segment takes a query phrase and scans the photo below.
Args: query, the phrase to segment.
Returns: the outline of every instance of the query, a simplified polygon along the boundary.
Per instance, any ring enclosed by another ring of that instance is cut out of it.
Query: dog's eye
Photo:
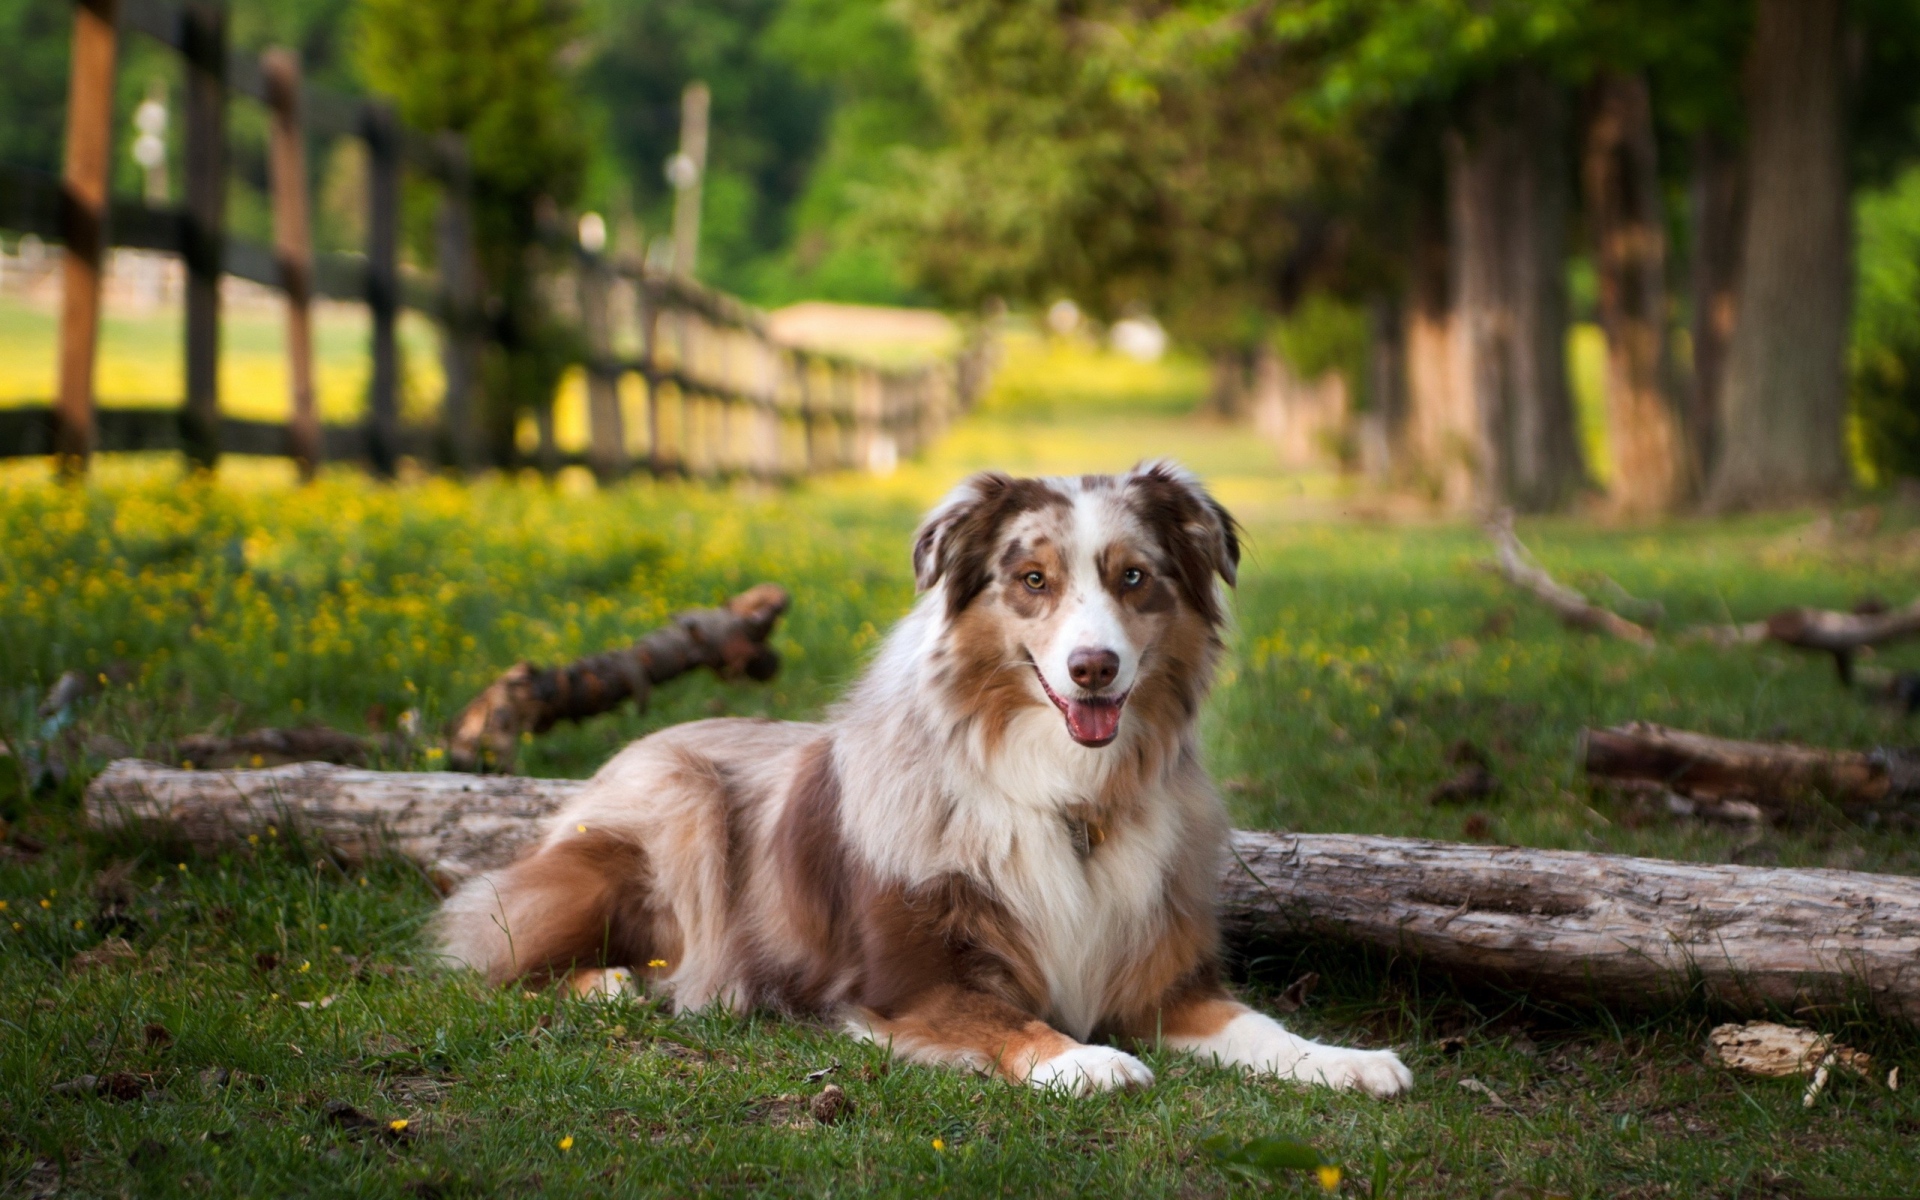
[[[1144,580],[1144,572],[1138,568],[1128,568],[1123,572],[1122,579],[1124,586],[1131,588],[1139,586]]]
[[[1036,591],[1044,590],[1046,583],[1046,579],[1043,573],[1039,571],[1029,571],[1023,577],[1024,584],[1031,590]]]

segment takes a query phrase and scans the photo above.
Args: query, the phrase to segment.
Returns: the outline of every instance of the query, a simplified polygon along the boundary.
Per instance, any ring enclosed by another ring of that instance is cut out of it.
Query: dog
[[[955,1066],[1078,1094],[1151,1085],[1150,1067],[1110,1041],[1171,1048],[1259,1073],[1391,1097],[1411,1087],[1411,1074],[1394,1054],[1316,1044],[1234,999],[1223,984],[1214,901],[1230,828],[1200,760],[1194,728],[1219,655],[1240,553],[1236,521],[1182,468],[1155,460],[1118,476],[1022,479],[986,472],[965,480],[924,519],[911,548],[918,600],[824,724],[721,718],[672,727],[626,747],[557,815],[539,845],[508,868],[473,878],[446,900],[433,931],[442,954],[499,982],[525,977],[557,979],[578,995],[663,988],[677,1011],[720,1005],[824,1016],[914,1062]]]

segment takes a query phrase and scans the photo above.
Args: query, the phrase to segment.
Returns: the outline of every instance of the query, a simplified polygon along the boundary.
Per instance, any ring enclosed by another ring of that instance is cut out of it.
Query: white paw
[[[1035,1064],[1028,1076],[1028,1083],[1037,1088],[1063,1091],[1073,1095],[1083,1096],[1114,1089],[1137,1089],[1149,1086],[1155,1081],[1151,1070],[1136,1057],[1108,1046],[1076,1045],[1068,1050]]]
[[[1373,1097],[1384,1098],[1401,1094],[1413,1088],[1413,1077],[1409,1070],[1392,1051],[1373,1051],[1321,1046],[1316,1046],[1298,1060],[1287,1073],[1293,1078],[1304,1082],[1321,1084],[1339,1090],[1360,1090]]]

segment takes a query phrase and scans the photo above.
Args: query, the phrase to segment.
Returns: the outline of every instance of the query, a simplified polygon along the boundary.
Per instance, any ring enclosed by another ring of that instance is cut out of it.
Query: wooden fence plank
[[[309,219],[299,60],[288,50],[268,50],[260,60],[271,110],[270,159],[276,254],[281,287],[285,294],[291,410],[287,445],[304,481],[313,479],[322,448],[314,384],[312,328],[310,307],[313,259]]]
[[[226,142],[226,14],[223,6],[210,0],[197,0],[184,8],[183,40],[188,69],[186,140],[186,215],[180,238],[187,271],[186,306],[186,396],[181,416],[182,444],[190,461],[201,468],[215,467],[220,453],[218,366],[220,339],[220,283],[225,245]]]
[[[380,478],[392,478],[397,465],[398,407],[397,317],[400,295],[398,259],[401,160],[398,123],[390,107],[370,104],[365,110],[363,135],[368,149],[368,219],[366,293],[372,323],[371,350],[372,364],[368,402],[368,448],[373,472]]]
[[[84,0],[76,4],[67,119],[61,232],[65,247],[59,359],[59,391],[52,448],[63,471],[84,471],[94,440],[93,376],[98,337],[102,261],[106,243],[107,192],[111,146],[110,134],[116,49],[116,0]]]
[[[580,253],[576,275],[582,325],[588,360],[586,364],[590,439],[589,458],[596,476],[602,483],[612,482],[627,473],[624,424],[618,396],[619,370],[612,357],[612,334],[609,309],[612,276],[599,253]]]
[[[456,134],[445,134],[441,153],[445,168],[437,228],[437,250],[441,292],[442,360],[445,383],[441,416],[450,461],[461,473],[470,473],[477,465],[477,408],[485,319],[472,220],[470,171],[463,141]]]

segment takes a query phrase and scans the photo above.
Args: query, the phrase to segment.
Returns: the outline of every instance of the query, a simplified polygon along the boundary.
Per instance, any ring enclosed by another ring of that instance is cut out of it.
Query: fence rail
[[[76,0],[65,177],[0,164],[0,228],[64,245],[59,395],[51,403],[0,410],[0,457],[52,455],[74,470],[97,451],[177,450],[210,467],[223,452],[293,456],[308,473],[322,460],[359,461],[388,476],[402,457],[464,469],[477,467],[479,378],[492,333],[472,237],[472,183],[461,138],[409,129],[385,105],[303,86],[295,57],[275,49],[258,58],[228,51],[224,9],[208,0]],[[586,249],[556,224],[541,232],[558,290],[570,282],[585,350],[590,446],[584,454],[563,454],[553,438],[551,406],[539,412],[541,449],[519,459],[550,469],[578,462],[608,480],[640,468],[658,474],[779,478],[854,466],[882,468],[919,449],[978,394],[992,360],[989,340],[976,335],[952,358],[905,371],[779,343],[752,306],[687,279]],[[178,408],[96,406],[92,382],[105,251],[113,246],[179,255],[187,275],[186,379]],[[179,52],[188,66],[185,201],[177,207],[155,207],[107,194],[114,64],[119,37],[132,31]],[[290,419],[285,423],[238,420],[220,412],[217,363],[222,276],[247,280],[284,293],[288,311]],[[321,426],[314,405],[309,301],[315,297],[365,303],[372,315],[367,418],[358,426]],[[368,235],[364,253],[314,253],[308,231],[305,145],[315,136],[358,138],[368,155]],[[273,247],[233,235],[225,228],[226,103],[237,95],[269,109]],[[433,427],[403,427],[399,421],[397,317],[402,308],[424,314],[440,325],[445,392]],[[399,253],[401,178],[409,170],[435,183],[440,199],[437,276],[402,270]],[[645,437],[629,437],[620,389],[629,375],[640,381]],[[633,326],[615,329],[616,293]]]

